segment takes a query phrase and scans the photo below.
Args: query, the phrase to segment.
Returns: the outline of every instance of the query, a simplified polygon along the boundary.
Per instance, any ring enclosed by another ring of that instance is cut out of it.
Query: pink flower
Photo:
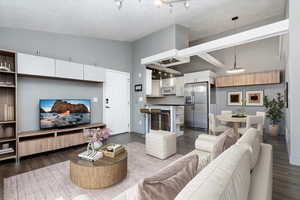
[[[107,128],[102,129],[98,128],[96,129],[84,129],[83,132],[84,136],[88,138],[87,139],[91,142],[103,141],[103,140],[108,138],[110,136],[111,132],[111,130]]]

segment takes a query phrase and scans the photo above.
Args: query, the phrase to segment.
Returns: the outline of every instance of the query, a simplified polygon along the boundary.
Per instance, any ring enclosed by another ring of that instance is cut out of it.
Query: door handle
[[[105,106],[105,108],[112,108],[109,106]]]

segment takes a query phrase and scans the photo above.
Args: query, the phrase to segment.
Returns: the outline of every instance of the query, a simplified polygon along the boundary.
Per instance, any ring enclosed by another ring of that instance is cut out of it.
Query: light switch
[[[142,74],[140,73],[138,73],[138,77],[141,78],[142,76]]]
[[[139,97],[139,102],[143,102],[143,97]]]

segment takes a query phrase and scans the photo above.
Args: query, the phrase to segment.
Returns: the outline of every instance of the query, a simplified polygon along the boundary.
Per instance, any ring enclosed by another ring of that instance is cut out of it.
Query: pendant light
[[[235,45],[234,50],[234,65],[232,69],[227,70],[227,73],[231,74],[242,73],[245,71],[245,70],[246,69],[237,67],[237,50],[236,52],[237,47]],[[232,20],[234,23],[235,29],[236,31],[236,21],[239,19],[237,15],[236,17],[233,17]]]

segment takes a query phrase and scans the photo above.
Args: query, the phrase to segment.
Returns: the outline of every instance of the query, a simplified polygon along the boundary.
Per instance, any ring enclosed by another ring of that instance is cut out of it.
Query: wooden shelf
[[[16,72],[6,71],[1,71],[0,69],[0,75],[1,73],[4,74],[12,74],[12,75],[16,74]]]
[[[21,132],[17,134],[18,142],[18,154],[19,158],[25,156],[36,154],[40,153],[59,149],[63,148],[82,144],[87,143],[87,139],[84,137],[83,132],[84,129],[95,128],[104,128],[106,124],[100,123],[94,123],[96,124],[91,124],[68,128],[58,129],[47,130],[33,131]]]
[[[0,155],[0,161],[11,159],[17,158],[16,157],[16,153],[14,152],[6,154],[4,154]]]
[[[17,122],[15,121],[0,121],[0,125],[3,124],[12,124]]]
[[[7,138],[0,138],[0,143],[8,142],[15,141],[16,141],[16,138],[14,137],[11,137]]]
[[[13,85],[0,85],[1,88],[15,88],[17,86]]]
[[[13,159],[17,158],[17,140],[15,131],[17,126],[16,114],[17,90],[17,75],[16,70],[17,72],[16,52],[0,50],[1,62],[5,61],[12,71],[8,71],[0,70],[0,83],[1,81],[0,88],[1,92],[0,93],[0,97],[1,107],[0,105],[1,120],[7,119],[4,121],[0,121],[0,125],[8,126],[14,130],[14,135],[10,135],[11,137],[2,137],[6,135],[1,135],[0,141],[0,145],[4,143],[9,143],[9,147],[14,148],[15,152],[0,155],[0,161],[4,160]],[[6,120],[11,119],[13,120]]]
[[[78,126],[69,128],[55,129],[43,130],[31,131],[19,132],[17,137],[19,138],[24,137],[29,137],[41,135],[45,135],[55,133],[67,132],[74,131],[87,128],[105,127],[105,124],[101,123],[94,123],[96,124],[91,124]]]

